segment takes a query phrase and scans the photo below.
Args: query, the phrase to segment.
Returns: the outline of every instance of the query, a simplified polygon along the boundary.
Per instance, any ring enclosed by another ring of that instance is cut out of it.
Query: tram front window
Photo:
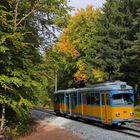
[[[130,94],[114,94],[112,97],[112,103],[115,105],[128,105],[133,104],[133,101],[131,97],[133,96]]]

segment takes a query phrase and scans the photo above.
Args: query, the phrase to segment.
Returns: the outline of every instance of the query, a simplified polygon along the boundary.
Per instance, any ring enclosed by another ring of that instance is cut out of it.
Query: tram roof
[[[120,81],[115,81],[113,82],[105,82],[97,84],[89,85],[88,87],[93,89],[96,90],[110,90],[117,89],[115,90],[124,89],[132,89],[132,87],[126,84],[128,83]]]
[[[115,82],[107,82],[99,83],[87,86],[88,87],[82,88],[74,88],[63,90],[59,90],[54,93],[65,93],[63,92],[68,93],[72,93],[70,92],[74,93],[72,92],[82,91],[80,92],[84,91],[88,91],[91,90],[100,91],[115,90],[128,89],[126,90],[131,89],[133,88],[125,83],[127,82],[117,81],[113,81]]]

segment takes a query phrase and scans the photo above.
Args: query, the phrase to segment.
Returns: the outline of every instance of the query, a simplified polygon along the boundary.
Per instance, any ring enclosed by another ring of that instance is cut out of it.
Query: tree
[[[34,1],[26,0],[1,0],[0,5],[0,67],[0,103],[2,108],[2,112],[0,113],[1,117],[1,129],[3,129],[5,125],[9,125],[13,128],[22,128],[23,124],[29,115],[29,107],[37,101],[38,95],[36,91],[42,83],[45,76],[41,76],[40,66],[43,61],[42,57],[39,52],[40,45],[43,45],[44,40],[47,38],[47,45],[49,46],[50,41],[52,41],[51,36],[55,33],[53,33],[52,29],[61,29],[66,18],[68,8],[65,0],[60,1],[54,0],[49,1],[43,0],[32,0]],[[59,6],[60,10],[57,9]],[[11,113],[9,116],[9,112]]]
[[[59,40],[55,47],[58,51],[58,52],[63,53],[64,61],[65,62],[64,69],[59,70],[59,77],[60,75],[59,82],[57,82],[62,84],[58,86],[61,88],[75,87],[80,87],[85,85],[85,83],[90,83],[94,81],[95,81],[94,76],[95,73],[92,71],[98,69],[99,71],[103,71],[101,69],[97,67],[98,55],[96,53],[98,50],[94,44],[94,40],[96,32],[97,32],[96,28],[96,24],[99,18],[99,13],[100,13],[99,9],[94,10],[92,6],[87,6],[87,8],[85,9],[79,9],[77,13],[73,16],[70,19],[67,26],[64,30],[60,36]],[[99,78],[96,77],[96,81],[102,81],[104,77],[102,73],[102,76]]]
[[[121,70],[122,65],[126,62],[126,50],[130,48],[131,48],[132,44],[135,39],[135,33],[136,33],[133,27],[133,20],[135,17],[136,10],[138,6],[136,4],[133,0],[125,0],[127,1],[121,0],[107,0],[102,10],[102,12],[99,23],[98,24],[98,29],[97,37],[96,42],[97,40],[97,44],[100,48],[101,52],[101,59],[105,61],[103,62],[104,70],[108,76],[107,80],[108,79],[122,79],[123,72]]]
[[[140,75],[139,77],[140,70],[140,66],[139,68],[140,62],[140,57],[139,59],[140,51],[140,10],[139,5],[140,7],[140,2],[138,1],[134,1],[138,3],[135,3],[135,4],[137,7],[138,8],[136,13],[135,14],[135,18],[133,18],[133,30],[136,32],[134,33],[135,39],[132,44],[131,48],[129,48],[126,52],[127,61],[126,62],[122,67],[122,71],[124,72],[123,78],[126,79],[127,79],[127,81],[133,85],[134,85],[136,92],[140,92]]]

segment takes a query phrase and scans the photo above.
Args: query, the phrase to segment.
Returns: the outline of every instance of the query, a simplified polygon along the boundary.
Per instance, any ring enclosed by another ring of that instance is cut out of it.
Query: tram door
[[[83,93],[82,96],[81,109],[82,113],[81,111],[83,117],[86,117],[86,109],[87,99],[87,95]]]
[[[66,108],[67,112],[66,113],[70,114],[68,115],[73,115],[73,110],[76,105],[75,100],[75,95],[73,94],[66,94],[66,98],[67,110]]]
[[[75,92],[71,94],[71,113],[72,115],[76,115],[77,113],[77,93]]]
[[[66,96],[66,103],[65,112],[69,114],[70,114],[70,98],[69,94],[64,95]]]
[[[64,94],[62,94],[59,96],[60,102],[60,106],[59,104],[60,108],[60,112],[64,112]]]
[[[110,95],[107,93],[103,93],[101,94],[102,96],[102,115],[103,123],[107,123],[107,124],[111,123],[111,112],[110,99]]]

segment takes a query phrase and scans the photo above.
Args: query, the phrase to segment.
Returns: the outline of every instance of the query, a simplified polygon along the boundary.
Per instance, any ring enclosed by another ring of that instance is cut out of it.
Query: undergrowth
[[[136,105],[135,108],[135,116],[136,118],[140,118],[140,105]]]

